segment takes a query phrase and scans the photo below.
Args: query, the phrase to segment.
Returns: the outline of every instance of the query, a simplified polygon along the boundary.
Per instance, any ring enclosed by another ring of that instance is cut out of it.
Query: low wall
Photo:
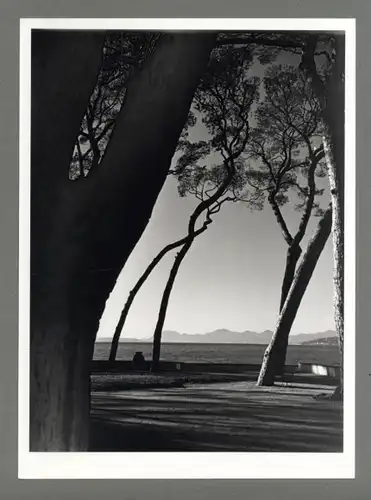
[[[222,363],[205,363],[179,362],[161,361],[159,366],[159,370],[166,371],[204,372],[213,373],[244,373],[259,372],[261,365],[259,364],[244,364]],[[132,361],[116,361],[114,362],[98,360],[93,360],[91,368],[92,373],[103,372],[122,372],[135,369]],[[297,369],[296,365],[286,365],[285,370],[287,374],[291,373],[291,374],[295,373]],[[141,370],[150,370],[152,362],[146,361]]]
[[[259,373],[261,366],[260,364],[244,364],[222,363],[209,363],[181,362],[161,361],[159,367],[159,371],[177,371],[205,373]],[[339,379],[340,375],[340,366],[334,366],[303,362],[300,362],[296,365],[285,365],[285,375],[296,375],[296,376],[308,374],[314,375],[320,378]],[[131,371],[136,369],[132,361],[127,360],[123,361],[121,360],[113,362],[102,360],[93,360],[91,367],[91,373],[98,373],[106,372],[115,373],[121,373],[127,371]],[[151,361],[146,361],[140,368],[136,368],[142,371],[149,371],[151,367]]]

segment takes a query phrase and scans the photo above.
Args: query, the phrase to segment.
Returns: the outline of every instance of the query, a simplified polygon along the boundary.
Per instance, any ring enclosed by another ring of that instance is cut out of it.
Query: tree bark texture
[[[319,79],[314,62],[314,53],[316,49],[318,36],[312,34],[308,39],[306,51],[310,63],[307,67],[308,74],[314,83],[313,87],[321,104],[323,117],[327,130],[324,140],[326,147],[326,160],[329,168],[330,184],[333,207],[333,248],[334,270],[333,278],[334,294],[334,314],[335,326],[338,339],[341,358],[343,360],[344,310],[344,200],[344,173],[345,165],[344,161],[345,131],[345,35],[335,35],[335,57],[328,80],[324,83]],[[341,370],[341,382],[340,393],[342,390],[343,375]]]
[[[333,257],[334,261],[333,274],[333,291],[334,315],[335,325],[338,341],[341,363],[340,392],[342,392],[343,384],[343,358],[344,354],[343,350],[344,332],[344,219],[343,206],[340,194],[338,171],[335,167],[331,150],[327,142],[326,138],[323,138],[326,160],[328,168],[331,196],[333,211],[332,233],[333,245]]]
[[[277,367],[277,359],[279,359],[282,351],[287,349],[288,337],[294,320],[304,294],[316,266],[318,260],[331,232],[332,216],[332,210],[330,206],[321,219],[298,268],[296,274],[280,316],[271,341],[264,354],[262,365],[259,375],[257,385],[273,385],[275,379]]]
[[[68,168],[83,115],[95,83],[100,64],[103,35],[72,32],[39,32],[33,36],[32,85],[32,129],[31,274],[31,449],[46,451],[87,450],[89,421],[89,373],[96,333],[106,301],[124,264],[145,228],[165,179],[196,88],[206,66],[215,38],[213,34],[165,34],[155,51],[131,82],[103,161],[89,176],[73,182],[68,179]]]
[[[334,394],[335,399],[339,393],[342,397],[343,385],[343,350],[344,328],[344,241],[345,237],[344,228],[344,208],[345,204],[344,193],[345,151],[344,153],[345,140],[345,36],[337,36],[336,41],[336,59],[330,80],[326,110],[325,114],[328,133],[324,140],[325,144],[333,208],[333,225],[332,229],[333,239],[333,251],[334,265],[333,276],[334,298],[334,313],[335,327],[338,339],[341,361],[341,373],[340,386]]]

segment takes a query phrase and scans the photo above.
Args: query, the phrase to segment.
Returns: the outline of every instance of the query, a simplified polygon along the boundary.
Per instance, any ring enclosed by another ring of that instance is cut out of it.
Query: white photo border
[[[20,20],[20,67],[19,212],[19,317],[18,424],[18,477],[24,479],[261,479],[335,479],[342,478],[353,479],[355,475],[355,262],[356,241],[355,236],[356,195],[355,191],[355,19],[304,19],[298,18],[218,19],[122,19],[33,18]],[[30,300],[30,140],[31,76],[31,29],[100,30],[143,30],[174,31],[178,30],[257,31],[344,31],[346,36],[345,95],[345,224],[345,283],[344,394],[343,453],[309,453],[171,452],[79,453],[29,452],[29,354],[30,338],[29,334]]]

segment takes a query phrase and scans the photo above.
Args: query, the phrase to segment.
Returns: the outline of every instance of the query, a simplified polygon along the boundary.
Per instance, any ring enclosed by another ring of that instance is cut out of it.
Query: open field
[[[165,361],[192,362],[223,363],[260,364],[266,347],[265,345],[253,344],[205,344],[195,343],[191,344],[183,343],[163,343],[161,350],[161,359]],[[339,354],[337,346],[307,345],[289,345],[288,350],[286,364],[291,365],[295,365],[299,362],[311,362],[321,364],[335,365],[339,364]],[[117,360],[131,360],[136,351],[142,351],[147,360],[151,360],[152,350],[152,343],[131,343],[121,342],[118,351]],[[110,343],[96,343],[94,355],[94,359],[99,360],[108,359]]]

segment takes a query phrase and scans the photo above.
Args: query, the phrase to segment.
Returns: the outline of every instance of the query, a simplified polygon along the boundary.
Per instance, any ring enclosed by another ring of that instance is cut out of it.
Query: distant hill
[[[251,331],[237,332],[226,329],[219,329],[205,334],[187,334],[166,330],[163,332],[162,339],[163,342],[177,343],[225,343],[232,344],[236,343],[245,344],[268,344],[272,337],[273,332],[269,330],[264,331],[259,333]],[[294,344],[323,343],[319,341],[326,339],[330,339],[335,337],[335,332],[331,330],[323,332],[291,335],[289,338],[289,343]],[[129,342],[152,342],[152,337],[143,339],[138,339],[125,337],[120,341]],[[109,342],[111,338],[99,338],[96,342]]]
[[[251,331],[237,332],[226,329],[216,329],[218,330],[203,334],[182,334],[175,331],[163,331],[163,342],[170,342],[215,343],[242,343],[265,344],[269,342],[272,336],[272,332],[268,330],[260,333],[258,333]]]

